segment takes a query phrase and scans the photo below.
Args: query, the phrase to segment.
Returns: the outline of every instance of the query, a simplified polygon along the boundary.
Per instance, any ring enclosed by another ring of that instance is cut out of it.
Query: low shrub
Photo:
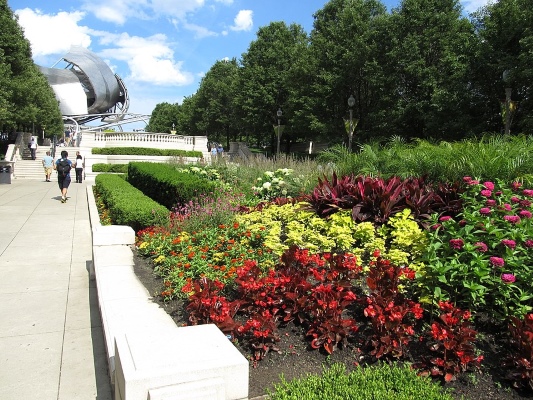
[[[287,382],[282,375],[281,383],[274,385],[274,391],[269,390],[269,399],[274,400],[320,400],[324,399],[333,400],[366,400],[370,399],[391,400],[449,400],[453,399],[452,395],[427,378],[417,376],[416,372],[412,370],[407,366],[401,366],[384,364],[377,366],[359,367],[351,372],[347,373],[345,365],[336,363],[328,367],[324,367],[322,376],[310,375]]]
[[[168,164],[145,162],[130,162],[128,166],[128,181],[135,187],[151,198],[170,209],[177,205],[181,206],[196,198],[199,194],[214,193],[217,183],[197,175],[179,171],[173,166]]]
[[[136,231],[149,226],[155,225],[168,218],[169,210],[148,197],[125,181],[122,176],[111,174],[99,174],[95,179],[95,188],[99,195],[109,211],[109,215],[112,221],[118,225],[126,225],[131,227]]]
[[[120,173],[125,174],[127,173],[128,164],[113,164],[97,163],[92,165],[92,172],[116,173]]]
[[[170,149],[144,148],[140,147],[113,147],[109,148],[92,148],[92,154],[105,155],[124,155],[147,156],[160,156],[183,157],[191,157],[202,158],[203,154],[199,151],[193,151]]]

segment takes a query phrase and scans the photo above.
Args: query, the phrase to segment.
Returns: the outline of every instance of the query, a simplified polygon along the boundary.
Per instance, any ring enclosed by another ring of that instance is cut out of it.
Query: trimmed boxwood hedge
[[[130,162],[128,166],[128,181],[147,196],[151,198],[170,209],[178,205],[182,205],[187,203],[195,198],[200,194],[214,193],[217,183],[198,176],[184,172],[177,171],[175,167],[169,164],[142,162]]]
[[[198,151],[191,151],[172,149],[159,149],[153,148],[131,147],[112,147],[110,148],[92,148],[92,154],[105,155],[121,155],[144,156],[166,156],[185,157],[202,158],[203,156],[202,152]]]
[[[95,188],[108,209],[110,217],[114,224],[119,225],[126,225],[132,227],[136,232],[141,229],[158,224],[167,219],[169,214],[169,210],[160,204],[145,195],[126,181],[121,175],[111,174],[101,174],[96,176],[95,181]]]
[[[113,164],[97,163],[92,165],[92,172],[97,172],[116,173],[120,173],[127,174],[128,164]]]

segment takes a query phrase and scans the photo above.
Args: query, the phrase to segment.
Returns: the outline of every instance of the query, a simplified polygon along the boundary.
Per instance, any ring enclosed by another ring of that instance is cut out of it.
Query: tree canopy
[[[7,0],[0,0],[0,46],[0,131],[45,131],[46,136],[51,136],[55,133],[62,132],[63,124],[59,106],[52,89],[33,61],[30,44],[24,36],[24,32],[18,23],[17,17],[7,5]]]
[[[348,142],[344,121],[351,111],[347,101],[351,95],[355,100],[351,113],[358,122],[354,140],[360,142],[393,137],[456,140],[488,132],[503,132],[502,109],[506,86],[512,88],[513,115],[511,133],[528,133],[533,127],[533,100],[531,84],[533,77],[533,10],[529,5],[530,0],[501,0],[487,5],[467,17],[458,0],[402,0],[398,7],[389,12],[380,0],[330,0],[314,14],[313,28],[308,35],[300,25],[274,22],[258,29],[257,36],[239,60],[217,61],[201,82],[198,91],[173,110],[181,133],[205,135],[216,141],[244,140],[253,145],[273,144],[275,137],[276,110],[282,108],[283,139],[288,150],[293,141],[322,141],[331,144]],[[160,110],[157,106],[151,117],[157,121]]]

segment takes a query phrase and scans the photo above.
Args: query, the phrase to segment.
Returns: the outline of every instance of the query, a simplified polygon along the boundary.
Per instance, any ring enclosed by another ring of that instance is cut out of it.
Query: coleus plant
[[[467,310],[461,310],[449,302],[444,302],[440,301],[439,306],[441,313],[438,319],[431,324],[431,328],[429,346],[430,350],[435,353],[435,357],[425,360],[420,363],[414,365],[414,367],[421,370],[421,375],[442,376],[446,382],[456,379],[457,374],[466,371],[470,366],[479,368],[480,364],[483,359],[483,355],[476,355],[474,343],[476,339],[477,332],[471,326],[470,319],[472,314]]]
[[[367,304],[363,314],[370,319],[373,333],[366,342],[372,347],[370,354],[378,358],[389,356],[400,358],[406,354],[407,346],[415,332],[412,324],[409,319],[413,317],[419,320],[424,314],[420,304],[405,298],[398,288],[402,275],[407,279],[414,279],[414,271],[404,267],[399,267],[380,257],[379,250],[373,253],[377,260],[371,262],[367,283],[370,293],[363,301]]]
[[[509,329],[511,334],[511,342],[513,346],[512,354],[504,361],[504,366],[510,368],[507,378],[511,381],[514,387],[521,388],[527,387],[533,390],[533,313],[529,313],[521,319],[514,316],[510,317]]]

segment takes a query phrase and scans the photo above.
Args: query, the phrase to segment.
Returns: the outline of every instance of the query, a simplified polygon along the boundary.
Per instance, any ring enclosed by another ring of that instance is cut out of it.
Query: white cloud
[[[225,5],[231,5],[233,4],[233,0],[215,0],[215,2],[221,3]]]
[[[195,33],[195,38],[200,39],[207,37],[216,36],[218,36],[218,34],[204,27],[194,24],[188,23],[184,23],[183,26],[186,29]]]
[[[469,13],[476,11],[480,8],[492,2],[489,0],[463,0],[462,2],[463,4],[464,10]]]
[[[26,38],[30,41],[32,49],[33,56],[37,58],[48,55],[65,53],[70,49],[71,45],[77,45],[88,48],[91,43],[90,29],[84,26],[79,26],[78,22],[84,18],[85,13],[79,11],[70,13],[64,12],[60,12],[56,15],[44,14],[39,10],[25,9],[15,11],[19,18],[19,24],[23,27]]]
[[[236,31],[250,31],[253,26],[253,10],[240,10],[234,20],[234,25],[230,28]]]
[[[135,16],[136,18],[147,19],[148,17],[144,10],[148,7],[148,2],[145,0],[128,0],[127,2],[122,0],[96,0],[92,1],[86,1],[83,5],[83,9],[93,14],[97,18],[103,21],[114,23],[118,25],[123,25],[129,17]]]
[[[173,52],[167,43],[167,38],[164,34],[159,34],[144,38],[127,34],[113,35],[107,33],[101,37],[101,43],[107,45],[113,44],[115,47],[105,49],[99,52],[100,56],[122,61],[127,63],[130,70],[130,75],[126,78],[133,81],[150,83],[156,85],[161,85],[178,86],[191,84],[194,80],[193,74],[182,70],[182,62],[176,62],[173,58]]]

